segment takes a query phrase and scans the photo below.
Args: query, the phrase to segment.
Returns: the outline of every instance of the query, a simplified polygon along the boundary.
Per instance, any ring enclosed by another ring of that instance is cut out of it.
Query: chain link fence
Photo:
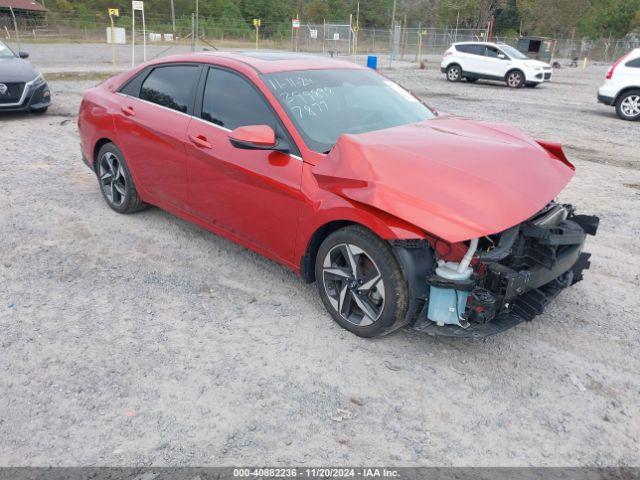
[[[278,23],[262,23],[259,29],[259,48],[288,50],[337,56],[354,55],[390,55],[393,59],[403,61],[418,61],[422,55],[441,55],[453,42],[480,41],[487,38],[487,31],[449,28],[403,28],[399,23],[393,30],[389,28],[358,28],[352,23],[306,23],[301,20],[299,29],[293,29],[290,22]],[[239,18],[213,18],[184,15],[176,17],[175,23],[165,15],[146,12],[146,43],[164,43],[169,47],[173,44],[193,43],[196,29],[198,41],[211,48],[225,48],[234,47],[255,48],[256,31],[251,23]],[[23,41],[40,42],[107,42],[108,15],[77,15],[51,12],[43,15],[20,15],[16,17],[17,34]],[[554,39],[552,54],[554,59],[586,60],[609,63],[634,48],[640,47],[640,37],[623,39],[604,38],[600,39]],[[0,11],[0,37],[16,41],[16,26],[8,13]],[[126,43],[131,43],[131,16],[126,14],[115,19],[115,26],[124,29]],[[142,43],[141,22],[136,16],[136,44]],[[516,46],[518,39],[498,37],[493,40]]]

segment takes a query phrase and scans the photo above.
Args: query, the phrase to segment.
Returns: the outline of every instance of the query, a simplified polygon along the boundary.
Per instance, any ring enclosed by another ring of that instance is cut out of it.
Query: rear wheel
[[[111,208],[119,213],[132,213],[144,209],[147,205],[140,199],[122,152],[112,143],[103,145],[98,154],[95,165],[95,170],[104,199]]]
[[[631,90],[633,91],[626,92],[621,95],[616,102],[616,112],[621,119],[631,121],[640,119],[640,90]]]
[[[505,81],[508,87],[513,88],[519,88],[523,86],[525,82],[525,76],[521,71],[517,70],[513,70],[508,72],[506,76]]]
[[[406,281],[396,260],[387,244],[367,229],[357,226],[350,226],[334,232],[325,239],[318,252],[315,265],[316,280],[319,293],[325,307],[339,325],[357,335],[364,337],[372,337],[384,335],[402,326],[407,311],[408,295]]]
[[[450,65],[446,70],[446,76],[448,81],[453,82],[459,82],[462,78],[462,70],[460,66],[455,64],[454,65]]]

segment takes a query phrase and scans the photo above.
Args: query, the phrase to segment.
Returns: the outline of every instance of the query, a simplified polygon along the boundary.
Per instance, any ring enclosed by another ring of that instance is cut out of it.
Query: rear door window
[[[193,98],[195,91],[195,82],[200,68],[196,65],[177,65],[175,66],[163,66],[155,68],[146,78],[143,82],[140,91],[139,98],[186,114],[190,111]]]
[[[485,46],[481,45],[474,44],[472,45],[467,45],[468,50],[466,52],[474,55],[484,56],[485,54]]]

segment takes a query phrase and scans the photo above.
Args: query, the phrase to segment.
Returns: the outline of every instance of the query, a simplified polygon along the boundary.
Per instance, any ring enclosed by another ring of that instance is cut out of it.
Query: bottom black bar
[[[612,467],[608,468],[574,467],[516,467],[510,468],[474,467],[277,467],[121,467],[0,467],[0,480],[209,480],[246,479],[283,479],[287,478],[312,479],[347,479],[356,478],[410,480],[537,480],[640,480],[640,467]]]

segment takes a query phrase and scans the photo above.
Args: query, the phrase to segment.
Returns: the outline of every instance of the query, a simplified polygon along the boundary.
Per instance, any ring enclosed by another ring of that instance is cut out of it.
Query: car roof
[[[195,61],[206,63],[217,64],[216,59],[230,61],[239,65],[247,66],[259,73],[271,73],[301,70],[332,69],[364,69],[366,67],[344,60],[314,55],[308,55],[296,53],[260,51],[232,52],[206,51],[161,58],[159,61],[164,62]]]
[[[504,43],[500,43],[481,41],[468,41],[464,42],[457,42],[452,44],[455,45],[473,45],[477,44],[495,46],[501,45],[505,45]]]

